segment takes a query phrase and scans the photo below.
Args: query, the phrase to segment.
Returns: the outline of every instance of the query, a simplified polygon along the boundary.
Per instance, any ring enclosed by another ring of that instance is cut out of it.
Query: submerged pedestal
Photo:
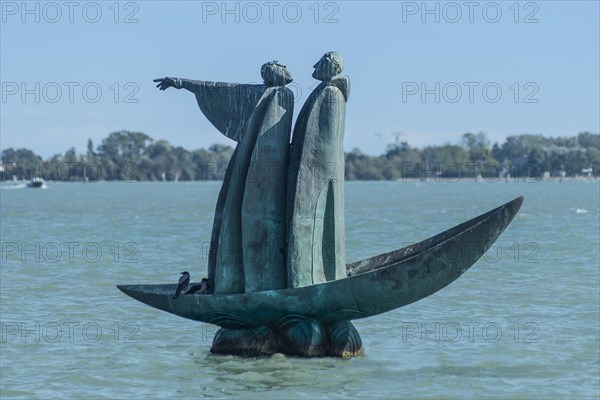
[[[320,357],[327,356],[347,358],[364,355],[364,350],[359,333],[350,321],[342,321],[325,326],[313,320],[290,318],[273,328],[267,327],[244,329],[228,329],[220,328],[215,335],[210,352],[220,354],[227,354],[248,357],[255,357],[268,356],[278,353],[294,356],[307,357]]]

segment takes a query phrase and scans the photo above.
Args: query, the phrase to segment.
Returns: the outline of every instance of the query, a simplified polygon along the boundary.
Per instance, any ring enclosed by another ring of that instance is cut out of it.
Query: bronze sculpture
[[[522,204],[522,197],[414,245],[346,265],[345,260],[343,211],[344,155],[342,147],[346,104],[349,93],[349,78],[340,76],[343,66],[342,58],[336,53],[328,51],[316,65],[313,77],[322,81],[308,98],[297,119],[290,147],[289,143],[294,95],[284,86],[291,81],[291,75],[284,66],[275,62],[265,64],[261,71],[265,85],[246,85],[167,78],[155,80],[161,90],[171,87],[186,88],[195,94],[201,110],[219,131],[238,142],[226,174],[216,207],[208,269],[208,293],[194,292],[171,298],[176,285],[120,285],[119,289],[130,296],[151,306],[188,318],[221,326],[212,344],[211,352],[250,356],[269,355],[279,352],[291,355],[352,357],[364,353],[360,336],[350,321],[379,314],[425,298],[454,281],[481,257],[513,219]],[[277,166],[277,171],[267,179],[250,179],[268,166]],[[249,249],[257,252],[249,258]],[[450,249],[454,257],[447,257]]]

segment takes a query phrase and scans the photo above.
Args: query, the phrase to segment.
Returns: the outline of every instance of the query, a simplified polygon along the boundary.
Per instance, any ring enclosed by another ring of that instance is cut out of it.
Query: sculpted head
[[[325,53],[317,63],[313,66],[315,69],[312,75],[314,78],[323,81],[329,80],[338,75],[342,72],[343,68],[343,61],[341,57],[338,53],[332,51]]]
[[[267,86],[283,86],[293,81],[292,74],[288,71],[286,66],[278,63],[277,61],[273,61],[264,64],[261,68],[261,75],[264,81]]]

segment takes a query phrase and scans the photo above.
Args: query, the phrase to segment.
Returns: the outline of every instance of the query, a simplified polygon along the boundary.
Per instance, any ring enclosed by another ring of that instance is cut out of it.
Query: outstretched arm
[[[222,133],[237,142],[245,131],[248,121],[266,89],[266,85],[252,84],[245,84],[192,80],[169,77],[153,79],[160,91],[173,87],[179,89],[183,88],[193,93],[201,110],[211,123]]]
[[[203,85],[205,81],[197,81],[185,79],[169,77],[163,78],[157,78],[152,81],[159,83],[155,86],[161,90],[165,90],[170,87],[175,87],[173,88],[179,89],[183,88],[188,90],[191,92],[195,92],[197,87]]]

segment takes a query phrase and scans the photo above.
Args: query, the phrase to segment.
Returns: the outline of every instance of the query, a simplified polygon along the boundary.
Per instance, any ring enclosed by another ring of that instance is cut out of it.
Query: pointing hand
[[[153,80],[153,82],[157,82],[159,83],[155,86],[161,90],[165,90],[170,87],[176,87],[176,83],[174,78],[166,77],[164,78],[158,78]]]

